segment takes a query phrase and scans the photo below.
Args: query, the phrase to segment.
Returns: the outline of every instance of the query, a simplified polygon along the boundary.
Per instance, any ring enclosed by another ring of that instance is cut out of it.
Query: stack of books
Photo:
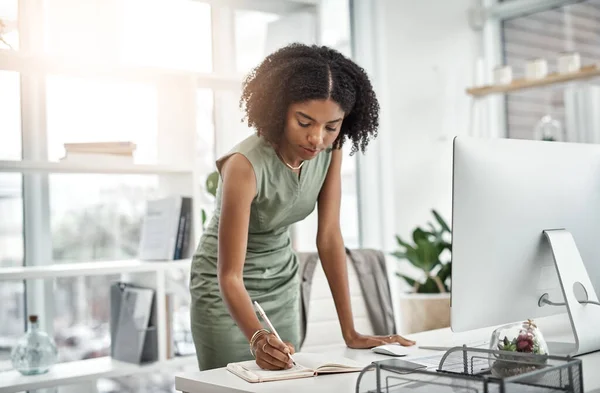
[[[139,247],[138,258],[147,261],[156,260],[160,261],[185,259],[190,257],[192,252],[190,239],[193,232],[192,225],[192,198],[188,196],[173,195],[167,197],[147,201],[145,214],[142,223]]]
[[[65,155],[60,161],[92,163],[125,164],[134,164],[133,155],[136,148],[135,143],[128,141],[117,141],[113,142],[99,142],[77,143],[64,143]]]

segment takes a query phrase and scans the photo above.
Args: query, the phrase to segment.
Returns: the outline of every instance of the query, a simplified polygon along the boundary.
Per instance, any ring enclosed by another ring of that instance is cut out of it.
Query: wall
[[[370,247],[379,247],[390,252],[395,246],[393,235],[410,236],[415,225],[425,224],[432,219],[430,208],[436,208],[450,225],[451,218],[451,189],[452,139],[454,135],[468,134],[471,102],[464,89],[473,83],[475,60],[479,52],[479,34],[470,28],[467,15],[472,0],[454,0],[447,2],[432,0],[411,1],[405,0],[355,0],[353,19],[357,61],[369,71],[381,102],[381,125],[379,142],[370,153],[361,158],[361,181],[360,186],[363,229],[367,228],[364,245]],[[409,269],[408,264],[400,264],[393,258],[389,258],[391,273],[399,267]],[[396,297],[402,286],[398,285],[399,279],[392,279],[392,296]],[[378,203],[383,207],[376,213],[372,207]],[[367,234],[378,232],[378,238],[369,238]],[[375,176],[381,176],[376,187],[373,181]],[[395,307],[399,322],[399,310]]]
[[[403,236],[408,236],[414,226],[431,219],[430,208],[436,208],[449,222],[451,211],[451,168],[452,138],[455,134],[468,134],[470,101],[464,90],[472,82],[472,71],[477,49],[477,34],[468,25],[467,12],[472,0],[454,0],[450,2],[441,2],[434,0],[409,1],[381,0],[387,41],[385,49],[387,91],[385,109],[391,128],[383,131],[393,133],[393,175],[395,202],[395,231]]]

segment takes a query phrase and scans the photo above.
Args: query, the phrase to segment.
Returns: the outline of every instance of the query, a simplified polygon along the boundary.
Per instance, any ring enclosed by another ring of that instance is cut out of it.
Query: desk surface
[[[300,392],[320,393],[341,392],[355,392],[358,373],[323,375],[317,377],[283,381],[251,384],[230,373],[225,368],[203,371],[191,372],[176,375],[176,390],[187,393],[223,393],[227,392],[242,393]],[[429,345],[433,346],[448,345],[456,345],[463,340],[470,343],[481,340],[489,340],[491,329],[482,329],[465,333],[456,334],[449,329],[440,329],[406,336],[417,341],[417,345]],[[600,392],[600,351],[592,354],[581,356],[583,366],[584,386],[586,392]],[[334,351],[328,351],[366,364],[378,360],[389,359],[389,357],[375,354],[369,350],[354,350],[343,346]],[[430,355],[440,354],[442,353],[411,347],[409,355],[405,359]]]

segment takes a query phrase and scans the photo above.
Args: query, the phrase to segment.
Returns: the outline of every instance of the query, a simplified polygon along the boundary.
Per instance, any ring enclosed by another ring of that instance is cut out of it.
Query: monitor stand
[[[568,313],[575,343],[548,343],[550,353],[569,355],[573,356],[600,350],[600,335],[598,331],[600,324],[600,304],[578,249],[571,233],[563,229],[544,230],[544,234],[550,243],[565,303],[555,303],[545,293],[539,300],[539,305],[566,306]]]

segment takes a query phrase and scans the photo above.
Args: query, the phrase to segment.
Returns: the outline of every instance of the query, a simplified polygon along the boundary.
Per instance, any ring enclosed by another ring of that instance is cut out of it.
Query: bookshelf
[[[145,261],[134,259],[131,260],[95,261],[34,266],[8,267],[0,268],[0,282],[22,280],[53,279],[61,277],[108,275],[117,274],[138,274],[142,273],[149,274],[149,277],[144,276],[144,281],[156,291],[156,304],[158,339],[159,352],[158,356],[159,362],[167,362],[167,323],[166,306],[167,281],[165,271],[176,269],[191,270],[191,259],[168,261]]]
[[[0,50],[0,71],[18,71],[22,79],[33,85],[39,84],[46,75],[60,75],[146,84],[155,88],[157,97],[156,120],[156,164],[147,164],[87,161],[48,161],[48,130],[44,121],[36,121],[41,115],[34,110],[40,105],[35,96],[25,94],[21,97],[22,115],[21,135],[23,141],[22,160],[0,160],[0,175],[7,173],[21,175],[23,187],[24,232],[26,261],[25,266],[0,268],[0,286],[9,281],[27,281],[27,294],[35,294],[26,298],[28,309],[42,314],[42,320],[50,324],[53,318],[52,295],[53,280],[64,277],[120,275],[122,280],[152,288],[155,292],[155,306],[158,343],[158,361],[142,365],[126,363],[107,357],[55,364],[46,375],[24,376],[14,370],[0,372],[0,392],[18,392],[74,384],[92,384],[99,378],[110,378],[142,374],[149,374],[195,364],[196,356],[169,357],[167,294],[170,288],[169,274],[175,270],[190,271],[191,260],[144,261],[139,259],[104,261],[73,261],[74,263],[54,263],[51,246],[52,241],[48,223],[50,219],[48,188],[48,177],[54,174],[148,175],[156,177],[160,196],[179,195],[191,197],[193,202],[193,229],[189,239],[195,243],[201,229],[200,210],[205,177],[209,173],[198,153],[197,94],[199,89],[226,90],[239,90],[242,78],[236,75],[211,74],[145,67],[127,67],[116,64],[104,64],[88,62],[84,59],[69,59]]]
[[[166,165],[134,164],[113,164],[99,163],[60,162],[40,161],[0,160],[0,172],[33,173],[78,173],[111,174],[141,174],[164,175],[191,175],[193,170],[184,166]]]
[[[130,66],[92,61],[78,57],[63,57],[44,55],[37,55],[8,50],[0,49],[0,69],[25,73],[42,73],[83,77],[106,78],[117,80],[125,80],[130,82],[147,83],[153,83],[164,78],[186,78],[193,82],[200,87],[206,87],[216,89],[238,89],[243,79],[242,74],[226,74],[204,73],[183,70],[165,69],[154,67]]]
[[[114,274],[137,273],[155,273],[159,271],[163,271],[175,269],[184,269],[189,270],[191,266],[191,260],[187,259],[170,261],[145,261],[134,259],[130,260],[96,261],[56,264],[37,266],[5,267],[0,268],[0,281],[42,279],[65,277],[80,276],[110,275]]]
[[[24,376],[14,370],[0,372],[0,391],[4,393],[15,393],[72,384],[84,383],[101,378],[115,378],[136,375],[148,374],[167,370],[171,370],[187,366],[193,366],[197,361],[195,355],[178,357],[148,364],[138,365],[121,362],[108,357],[103,357],[56,364],[48,373],[40,375]]]

